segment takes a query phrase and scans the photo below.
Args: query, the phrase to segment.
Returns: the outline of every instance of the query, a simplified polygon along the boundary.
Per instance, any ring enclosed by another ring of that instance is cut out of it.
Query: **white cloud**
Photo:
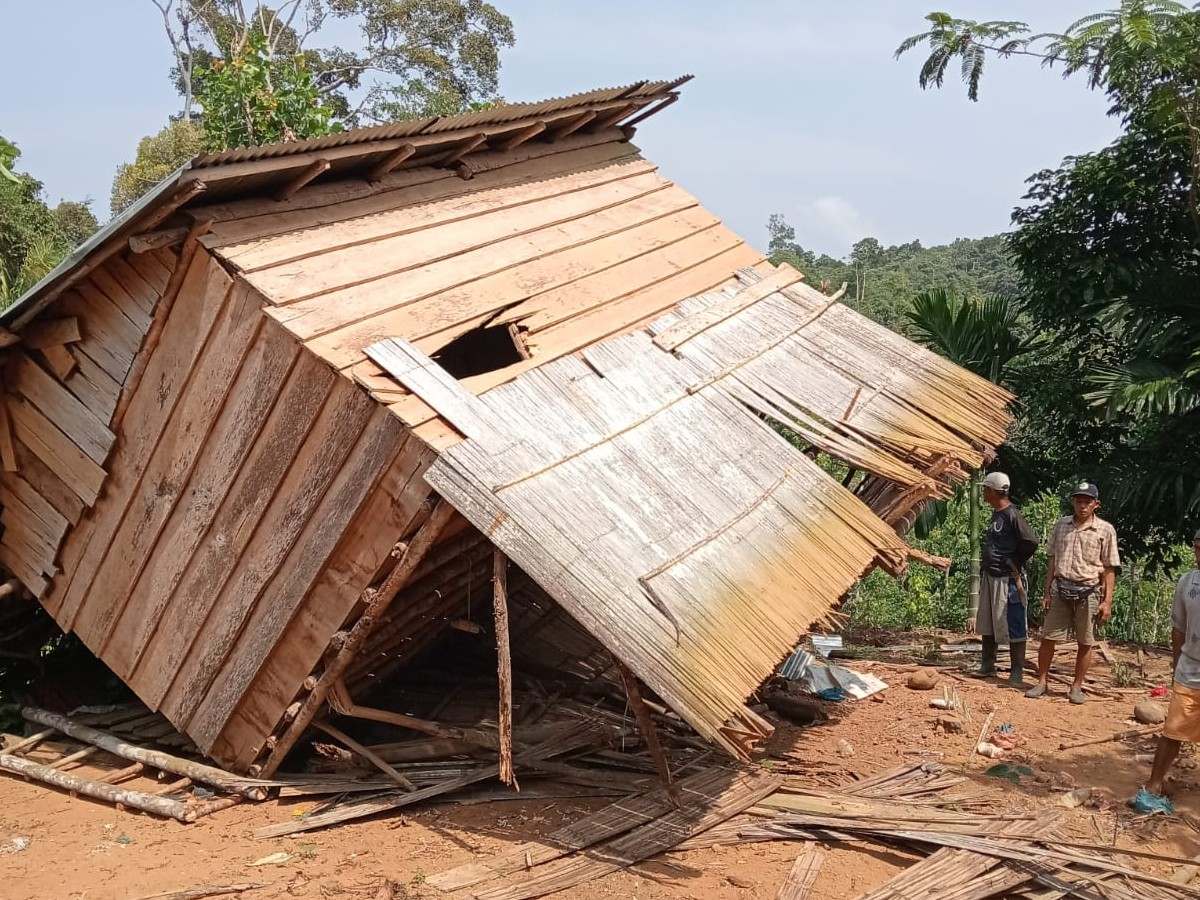
[[[811,200],[803,209],[803,225],[796,223],[798,232],[822,235],[819,245],[848,246],[862,238],[877,233],[874,225],[849,201],[842,196],[828,195]]]

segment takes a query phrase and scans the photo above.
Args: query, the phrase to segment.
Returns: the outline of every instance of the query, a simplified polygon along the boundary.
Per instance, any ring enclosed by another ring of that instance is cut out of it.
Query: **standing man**
[[[1091,482],[1081,482],[1071,495],[1074,513],[1059,520],[1048,537],[1047,546],[1049,555],[1044,596],[1045,620],[1038,658],[1039,684],[1026,693],[1026,697],[1037,698],[1047,695],[1049,670],[1053,660],[1055,643],[1068,639],[1068,632],[1073,631],[1079,643],[1073,684],[1068,696],[1071,704],[1085,703],[1083,688],[1084,679],[1090,667],[1095,643],[1094,620],[1104,623],[1110,618],[1116,572],[1120,565],[1115,528],[1095,514],[1100,506],[1098,487]]]
[[[1177,584],[1172,611],[1173,684],[1170,704],[1162,735],[1159,739],[1149,783],[1134,798],[1132,805],[1141,812],[1173,812],[1172,805],[1165,795],[1164,784],[1167,775],[1179,752],[1182,742],[1200,742],[1200,530],[1193,537],[1193,549],[1197,567],[1185,573]]]
[[[983,500],[994,510],[983,539],[981,566],[980,602],[975,625],[977,633],[982,637],[982,664],[979,674],[984,677],[995,674],[998,649],[1008,647],[1011,663],[1009,683],[1014,686],[1022,685],[1027,635],[1027,597],[1024,584],[1023,566],[1038,548],[1038,538],[1010,497],[1010,479],[1005,473],[991,472],[982,481]]]

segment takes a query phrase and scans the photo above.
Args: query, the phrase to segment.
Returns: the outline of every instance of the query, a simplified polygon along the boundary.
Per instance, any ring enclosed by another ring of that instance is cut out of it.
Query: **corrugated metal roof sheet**
[[[192,163],[193,168],[206,168],[229,163],[281,157],[317,150],[383,140],[493,125],[502,125],[510,121],[567,110],[573,107],[619,99],[623,97],[640,98],[652,97],[668,92],[693,77],[686,75],[669,81],[644,81],[618,87],[596,89],[562,97],[523,103],[508,103],[454,116],[420,118],[333,134],[310,140],[271,144],[200,155]]]
[[[500,125],[523,118],[621,98],[652,98],[665,95],[692,78],[690,74],[668,81],[643,81],[620,87],[597,89],[536,102],[506,104],[457,116],[416,118],[395,123],[333,134],[310,140],[242,148],[200,155],[174,172],[77,248],[21,297],[0,312],[0,325],[21,324],[37,314],[36,300],[68,277],[105,243],[124,233],[133,234],[139,229],[139,220],[161,206],[162,200],[181,184],[183,173],[191,171],[202,178],[205,172],[227,164],[293,156],[316,150],[347,146],[490,125]]]

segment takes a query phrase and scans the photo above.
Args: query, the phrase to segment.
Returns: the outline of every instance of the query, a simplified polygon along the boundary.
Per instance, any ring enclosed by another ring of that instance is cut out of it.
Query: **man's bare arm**
[[[1172,672],[1177,667],[1185,639],[1185,633],[1174,627],[1171,634],[1172,656]]]
[[[1098,610],[1099,618],[1101,623],[1107,622],[1111,617],[1116,572],[1114,568],[1108,566],[1104,571],[1102,579],[1102,595]]]

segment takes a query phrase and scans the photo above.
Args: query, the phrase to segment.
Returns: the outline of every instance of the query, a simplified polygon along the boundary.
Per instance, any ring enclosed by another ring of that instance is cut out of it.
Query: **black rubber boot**
[[[1010,656],[1011,664],[1008,682],[1011,687],[1024,688],[1024,669],[1026,654],[1026,641],[1011,641],[1010,646]]]
[[[997,643],[994,636],[986,635],[982,637],[982,653],[981,666],[977,673],[977,677],[990,677],[996,674]]]

